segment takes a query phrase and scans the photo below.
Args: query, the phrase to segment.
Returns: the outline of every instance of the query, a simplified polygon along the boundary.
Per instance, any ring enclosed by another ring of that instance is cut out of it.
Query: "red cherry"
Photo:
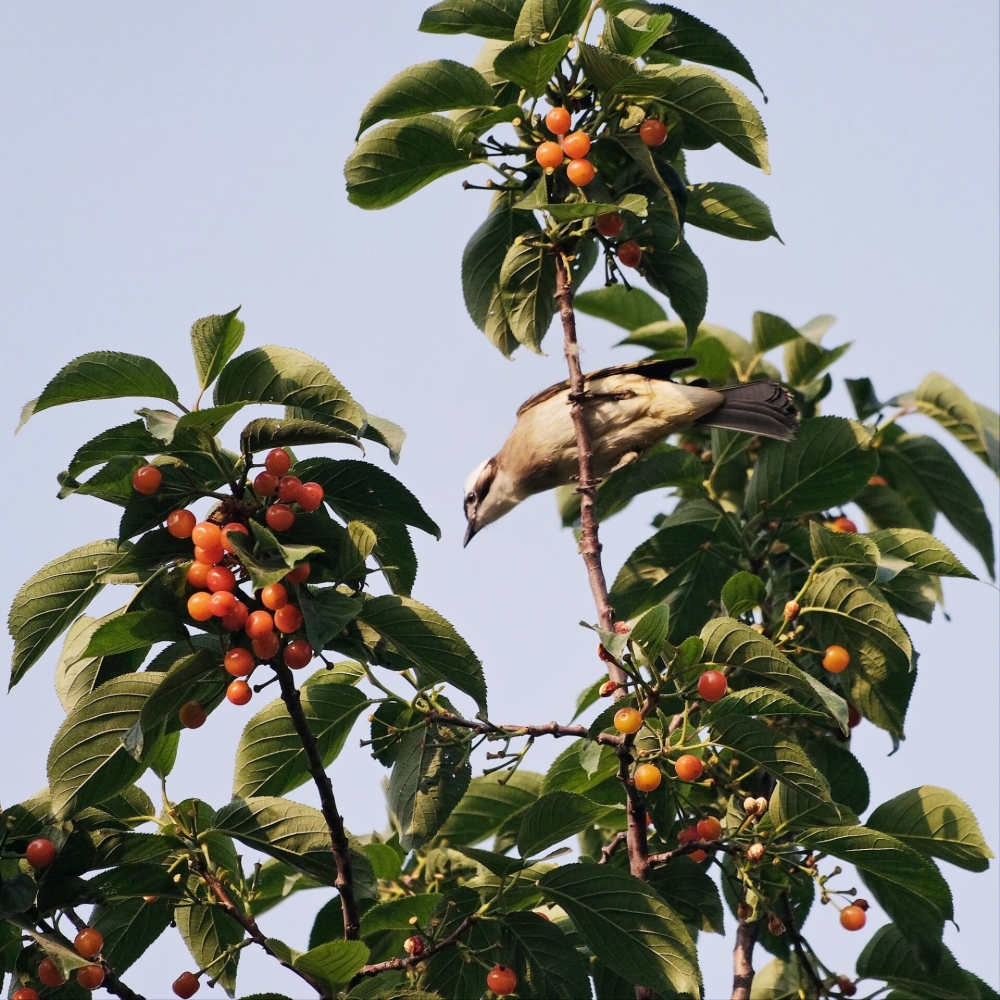
[[[287,644],[283,654],[284,663],[292,669],[301,669],[308,665],[313,659],[313,652],[310,643],[305,639],[297,639]]]
[[[545,117],[545,123],[546,127],[552,134],[559,135],[565,134],[571,126],[571,117],[569,112],[565,108],[557,107],[549,111]]]
[[[295,521],[295,515],[291,508],[281,503],[276,503],[267,508],[265,519],[268,526],[275,531],[284,531],[289,529]]]
[[[857,526],[852,520],[844,516],[837,518],[832,522],[828,526],[830,530],[839,533],[857,533]]]
[[[39,1000],[39,994],[33,989],[29,987],[24,987],[14,992],[11,996],[11,1000]]]
[[[689,754],[685,754],[678,758],[675,764],[675,772],[678,779],[687,782],[697,781],[702,775],[704,768],[702,761],[698,758]]]
[[[77,934],[74,940],[74,948],[80,956],[86,959],[91,959],[101,952],[104,942],[103,936],[97,929],[86,927]]]
[[[281,583],[266,586],[262,589],[260,598],[265,607],[273,611],[283,607],[288,603],[288,597],[286,589]]]
[[[205,563],[195,561],[191,563],[187,572],[186,579],[191,586],[199,588],[205,588],[207,584],[207,576],[211,566]]]
[[[851,729],[855,728],[862,722],[863,717],[857,708],[852,704],[848,704],[848,724]]]
[[[487,975],[487,986],[491,991],[499,996],[506,996],[514,993],[517,987],[517,976],[513,970],[497,963]]]
[[[293,476],[284,476],[279,481],[277,495],[279,500],[286,503],[291,503],[298,500],[302,491],[302,484],[301,480]]]
[[[255,665],[253,657],[249,651],[241,647],[234,647],[224,655],[224,668],[231,675],[235,677],[245,677],[252,673]]]
[[[194,514],[186,509],[172,511],[168,516],[166,522],[167,531],[174,537],[182,539],[189,538],[196,523],[196,519]]]
[[[248,615],[245,627],[246,634],[252,639],[259,638],[271,633],[274,628],[274,621],[271,615],[266,611],[255,611]]]
[[[187,603],[187,610],[190,617],[196,621],[201,622],[210,620],[213,616],[213,612],[211,604],[211,595],[206,591],[198,591],[189,597]]]
[[[667,127],[660,121],[656,119],[646,119],[640,127],[639,131],[640,137],[645,144],[650,147],[656,147],[662,145],[666,140],[668,133]]]
[[[313,482],[308,482],[303,484],[301,493],[298,499],[299,506],[305,512],[312,512],[318,509],[322,505],[324,497],[324,492],[323,488],[319,483]]]
[[[882,475],[873,475],[868,481],[868,486],[889,486],[888,482]]]
[[[561,164],[564,157],[563,151],[558,143],[550,141],[544,141],[536,148],[535,157],[538,164],[544,169],[553,169]]]
[[[251,700],[253,693],[249,685],[243,680],[234,680],[228,686],[226,692],[227,699],[233,704],[239,706],[245,705]]]
[[[266,471],[279,477],[285,475],[291,466],[291,458],[285,449],[277,448],[270,451],[266,457],[264,464]]]
[[[718,840],[722,834],[722,826],[719,820],[715,817],[710,816],[699,820],[696,826],[696,831],[699,839],[705,841],[711,841]]]
[[[221,620],[223,627],[229,631],[233,632],[243,628],[249,615],[249,609],[241,602],[237,601],[236,605],[231,612],[224,616]]]
[[[51,958],[46,957],[39,965],[37,972],[38,978],[44,986],[53,987],[61,985],[64,981],[62,974],[54,962]]]
[[[624,226],[624,221],[619,212],[613,212],[597,216],[595,219],[595,227],[600,234],[608,239],[612,239],[618,235],[622,230]]]
[[[255,656],[259,659],[263,661],[271,660],[277,653],[280,643],[280,636],[274,631],[260,637],[253,639],[251,644]]]
[[[589,136],[583,131],[576,131],[566,136],[563,142],[563,150],[566,156],[573,160],[581,159],[587,155],[591,148],[591,141]]]
[[[189,701],[181,707],[178,713],[178,719],[183,727],[189,729],[196,729],[201,727],[205,722],[207,718],[207,713],[201,704],[196,701]]]
[[[76,970],[75,978],[80,986],[87,990],[92,991],[100,987],[104,981],[105,975],[103,968],[99,965],[95,964],[91,964],[80,968]]]
[[[301,564],[286,575],[285,580],[290,583],[297,584],[302,583],[309,578],[311,571],[310,563],[306,562]]]
[[[287,604],[274,612],[274,623],[276,628],[281,632],[286,634],[295,632],[303,625],[303,618],[299,609],[293,605]]]
[[[207,588],[214,593],[222,591],[232,591],[236,585],[236,580],[234,575],[231,570],[223,566],[213,566],[207,574],[206,579]]]
[[[699,694],[702,699],[709,702],[715,702],[719,700],[726,694],[728,686],[725,674],[717,670],[708,670],[701,675],[697,685]]]
[[[618,247],[617,254],[618,260],[622,265],[631,268],[637,268],[642,258],[642,251],[638,243],[633,240],[629,240]]]
[[[195,560],[204,564],[209,567],[217,565],[225,556],[225,551],[221,545],[217,545],[206,549],[195,544],[194,551]]]
[[[37,838],[28,843],[25,853],[26,859],[31,866],[37,870],[45,869],[54,862],[57,852],[53,843],[46,838]]]
[[[234,594],[229,591],[219,591],[211,595],[210,602],[210,606],[213,616],[220,618],[224,618],[233,612],[239,602]]]
[[[162,482],[162,472],[154,465],[145,465],[137,469],[133,476],[132,482],[135,490],[143,495],[152,495],[158,491]]]
[[[253,483],[254,489],[258,496],[263,497],[273,496],[277,491],[279,480],[278,476],[266,471],[258,474],[255,478]]]
[[[218,525],[209,521],[204,521],[195,525],[191,535],[193,543],[197,546],[203,548],[211,548],[219,546],[221,542],[221,532]]]
[[[188,971],[186,971],[177,978],[172,985],[172,989],[175,995],[181,998],[181,1000],[188,1000],[200,989],[200,981],[196,975]]]
[[[567,166],[567,177],[571,183],[579,187],[584,187],[590,183],[594,178],[596,174],[596,170],[593,164],[587,159],[573,159]]]
[[[231,553],[236,550],[232,542],[226,535],[230,532],[237,532],[245,535],[249,535],[249,529],[243,524],[236,522],[232,522],[224,525],[221,531],[220,543],[224,550]]]

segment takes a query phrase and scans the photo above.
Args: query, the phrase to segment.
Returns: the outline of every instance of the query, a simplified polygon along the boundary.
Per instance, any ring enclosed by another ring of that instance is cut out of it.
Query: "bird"
[[[668,436],[695,424],[750,433],[788,442],[794,438],[800,416],[789,391],[777,381],[765,379],[718,388],[708,388],[702,379],[685,383],[674,381],[672,376],[697,364],[693,358],[645,360],[606,368],[584,375],[585,418],[593,446],[593,473],[598,479],[639,459],[645,451]],[[571,415],[571,388],[569,380],[548,387],[527,400],[517,411],[517,422],[499,452],[479,465],[466,480],[463,504],[467,524],[463,547],[485,526],[494,522],[530,496],[573,482],[578,473],[576,441]]]

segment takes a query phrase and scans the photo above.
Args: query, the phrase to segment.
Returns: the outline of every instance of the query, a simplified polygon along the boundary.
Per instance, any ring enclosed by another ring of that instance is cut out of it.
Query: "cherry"
[[[207,714],[203,706],[196,701],[189,701],[181,707],[178,713],[178,717],[181,724],[184,728],[191,729],[196,729],[201,727],[205,722],[207,718]]]
[[[768,929],[771,934],[775,936],[780,936],[785,932],[785,927],[782,921],[776,915],[772,914],[768,921]]]
[[[301,480],[293,476],[284,476],[279,481],[277,495],[279,500],[283,502],[290,503],[297,501],[301,495],[303,486]]]
[[[186,509],[172,511],[167,517],[166,522],[167,531],[174,537],[182,539],[189,538],[196,523],[196,519],[194,514]]]
[[[642,792],[649,792],[653,791],[660,785],[662,778],[659,768],[652,764],[646,763],[638,766],[635,771],[634,776],[635,787]]]
[[[220,618],[224,618],[234,611],[239,602],[234,594],[230,591],[223,590],[212,594],[210,600],[210,607],[213,615]]]
[[[207,588],[214,593],[222,591],[232,591],[236,585],[236,580],[234,575],[231,570],[223,566],[213,566],[207,574],[206,579]]]
[[[580,158],[571,160],[567,167],[567,177],[571,183],[579,187],[583,187],[589,184],[594,178],[596,174],[596,170],[593,164],[587,159]]]
[[[287,604],[275,611],[274,618],[274,622],[277,629],[283,633],[292,633],[298,630],[303,625],[303,617],[299,609],[293,605]]]
[[[646,119],[641,125],[639,131],[640,137],[645,144],[650,147],[656,147],[662,145],[666,140],[668,133],[667,128],[662,121],[655,119]]]
[[[855,982],[848,977],[844,976],[839,976],[837,982],[839,988],[842,995],[846,997],[853,997],[857,992],[857,986]]]
[[[538,164],[544,169],[553,169],[557,167],[561,164],[564,157],[563,151],[557,142],[545,141],[540,144],[536,149],[535,154],[535,158]]]
[[[266,586],[262,589],[260,598],[265,607],[271,610],[276,610],[285,606],[288,602],[288,597],[286,589],[281,583]]]
[[[599,694],[601,698],[611,697],[617,689],[617,683],[611,679],[602,684],[599,690]]]
[[[231,553],[236,550],[232,542],[227,536],[229,532],[238,532],[244,535],[249,535],[249,529],[243,524],[236,522],[232,522],[224,525],[221,530],[220,543],[224,550]]]
[[[221,620],[223,627],[232,632],[239,630],[245,625],[249,614],[249,609],[241,602],[237,601],[236,605],[231,612],[224,616]]]
[[[580,159],[586,156],[589,152],[591,148],[591,140],[587,133],[582,131],[576,131],[566,136],[563,142],[563,150],[568,157],[572,160]]]
[[[595,219],[595,227],[599,234],[607,239],[611,239],[617,236],[622,230],[624,226],[624,221],[620,213],[615,212],[598,215]]]
[[[271,615],[266,611],[255,611],[248,615],[245,628],[246,633],[251,639],[260,638],[273,632],[274,626],[274,621]]]
[[[54,862],[57,852],[54,844],[46,838],[35,838],[27,846],[25,853],[26,860],[34,869],[39,870],[47,868]]]
[[[44,986],[53,987],[61,985],[64,981],[63,976],[53,960],[47,957],[41,961],[36,974]]]
[[[194,544],[199,547],[204,548],[213,548],[221,545],[221,531],[218,525],[207,521],[197,523],[192,530],[191,537]]]
[[[39,994],[33,989],[29,987],[24,987],[14,992],[11,996],[11,1000],[39,1000]]]
[[[284,663],[292,669],[300,669],[308,665],[313,660],[313,652],[310,643],[305,639],[299,639],[291,642],[286,646],[283,655]]]
[[[251,699],[253,695],[251,687],[243,680],[234,680],[228,686],[226,692],[226,696],[230,703],[239,706],[247,704]]]
[[[96,929],[87,927],[78,932],[74,940],[74,948],[80,956],[86,959],[91,959],[101,952],[104,942],[103,935]]]
[[[571,126],[571,117],[569,112],[563,107],[556,107],[549,111],[545,117],[545,123],[546,127],[552,134],[559,135],[563,135],[568,131]]]
[[[696,827],[699,838],[704,841],[712,841],[720,839],[722,835],[722,826],[720,821],[716,817],[710,816],[699,820]]]
[[[703,773],[704,769],[702,761],[698,758],[689,754],[685,754],[678,758],[675,764],[675,772],[678,779],[687,782],[693,782],[698,780]]]
[[[749,845],[746,850],[746,856],[751,863],[756,864],[762,860],[766,851],[765,844],[756,842]]]
[[[208,571],[212,568],[208,564],[197,561],[195,561],[190,564],[186,577],[187,582],[193,587],[202,588],[206,588]]]
[[[175,995],[181,998],[181,1000],[188,1000],[200,989],[200,982],[197,976],[189,971],[185,971],[176,979],[172,985],[172,989]]]
[[[837,645],[830,645],[826,650],[822,662],[823,668],[832,673],[839,673],[846,669],[850,661],[850,655],[844,647]]]
[[[709,702],[715,702],[719,700],[726,694],[728,688],[727,677],[719,670],[708,670],[701,675],[697,685],[699,694],[702,699]]]
[[[490,971],[487,976],[487,987],[498,996],[506,996],[512,994],[517,988],[517,976],[513,970],[497,963]]]
[[[629,240],[618,247],[617,254],[618,260],[622,265],[631,268],[637,268],[642,258],[642,251],[638,243],[633,240]]]
[[[680,831],[677,836],[679,847],[699,839],[698,831],[696,825],[692,825]]]
[[[285,580],[290,583],[297,584],[302,583],[309,578],[311,571],[310,563],[306,562],[301,564],[287,574]]]
[[[740,903],[737,908],[737,916],[739,920],[746,921],[753,915],[753,908],[749,905],[745,903]]]
[[[858,709],[852,704],[848,704],[848,724],[851,729],[855,728],[862,722],[863,717]]]
[[[295,515],[291,508],[281,503],[275,503],[268,508],[265,515],[266,524],[275,531],[284,531],[289,529],[295,521]]]
[[[627,735],[636,733],[642,727],[642,720],[639,712],[634,707],[626,707],[617,711],[613,720],[615,728],[621,733]]]
[[[801,609],[797,601],[793,599],[786,602],[783,611],[785,619],[791,621],[798,617]]]
[[[318,509],[322,505],[325,494],[323,488],[319,483],[313,482],[307,482],[302,485],[302,490],[298,500],[300,508],[305,512],[312,512]]]
[[[202,622],[210,620],[213,616],[211,604],[211,595],[206,591],[197,591],[188,598],[187,605],[187,610],[190,617],[196,621]]]
[[[254,654],[260,659],[265,661],[270,660],[274,657],[278,650],[280,643],[280,637],[273,631],[263,636],[253,639],[251,643]]]
[[[417,935],[406,938],[403,944],[403,948],[407,955],[414,957],[419,957],[423,955],[425,949],[424,942],[421,936]]]
[[[224,655],[224,668],[231,675],[238,678],[247,676],[252,673],[255,665],[253,657],[249,651],[241,647],[234,647]]]
[[[145,465],[137,469],[133,476],[132,483],[135,490],[144,495],[152,495],[158,491],[162,482],[162,472],[154,465]]]
[[[210,567],[217,565],[225,556],[225,551],[221,545],[219,545],[209,548],[205,548],[195,545],[194,550],[195,560],[204,564]]]
[[[872,486],[889,486],[888,482],[882,475],[873,475],[868,481],[867,485]]]
[[[858,906],[853,904],[844,908],[840,914],[840,922],[842,927],[849,931],[856,931],[861,929],[865,926],[867,918],[864,910]]]
[[[253,484],[255,492],[261,497],[266,497],[273,496],[277,491],[279,480],[278,476],[266,471],[258,474],[255,478]]]
[[[832,522],[828,526],[830,530],[839,533],[857,533],[857,526],[852,520],[844,516],[837,518]]]
[[[285,449],[275,448],[269,452],[265,459],[264,465],[267,472],[280,477],[286,474],[291,466],[291,458]]]
[[[103,968],[97,964],[90,964],[82,967],[76,970],[76,979],[79,985],[85,989],[91,991],[99,988],[104,981],[105,975]]]

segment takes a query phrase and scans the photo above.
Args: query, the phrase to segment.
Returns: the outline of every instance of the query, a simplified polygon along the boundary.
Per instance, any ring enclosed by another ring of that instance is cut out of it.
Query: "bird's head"
[[[495,521],[519,503],[524,498],[516,494],[514,486],[499,461],[499,456],[494,456],[480,464],[469,476],[465,485],[463,504],[467,525],[463,547],[485,526]]]

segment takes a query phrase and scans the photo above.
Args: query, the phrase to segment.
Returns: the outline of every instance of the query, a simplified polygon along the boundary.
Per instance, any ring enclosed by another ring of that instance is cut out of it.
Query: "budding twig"
[[[553,721],[543,725],[496,725],[492,723],[467,719],[449,712],[432,711],[425,714],[426,720],[468,729],[483,735],[505,738],[512,736],[526,736],[531,738],[548,735],[558,738],[565,737],[590,738],[588,728],[582,725],[574,726],[560,725]],[[594,737],[594,741],[604,745],[619,747],[623,738],[615,734],[601,733]]]

